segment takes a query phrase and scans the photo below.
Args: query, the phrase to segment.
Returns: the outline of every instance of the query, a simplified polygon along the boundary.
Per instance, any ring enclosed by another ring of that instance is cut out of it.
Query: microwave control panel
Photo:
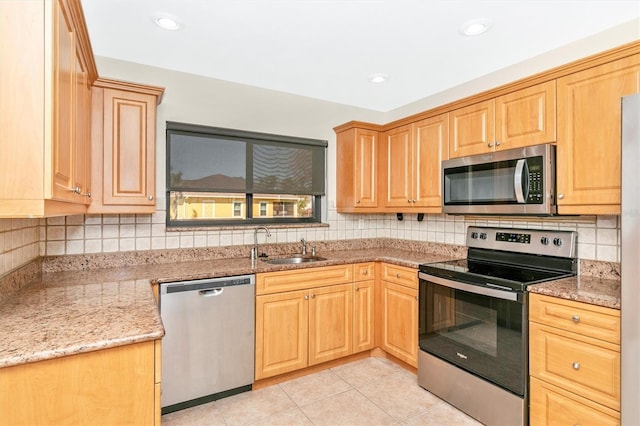
[[[527,195],[527,204],[539,204],[543,203],[544,197],[543,170],[542,157],[531,157],[527,158],[528,174],[528,183],[529,191]]]

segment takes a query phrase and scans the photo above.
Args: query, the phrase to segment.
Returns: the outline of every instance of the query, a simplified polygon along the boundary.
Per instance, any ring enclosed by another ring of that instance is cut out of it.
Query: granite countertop
[[[348,250],[323,251],[318,254],[328,260],[304,264],[272,265],[262,261],[236,257],[121,266],[96,269],[67,270],[60,272],[46,272],[0,302],[0,368],[161,338],[165,332],[150,284],[186,280],[209,278],[373,261],[381,261],[417,269],[420,264],[454,259],[460,253],[450,252],[446,254],[424,252],[418,248],[406,249],[385,247]],[[531,292],[620,309],[620,281],[583,275],[530,286]]]
[[[581,275],[529,286],[528,288],[531,293],[536,293],[601,306],[620,310],[621,304],[621,284],[620,280]]]
[[[0,303],[0,368],[161,338],[165,333],[150,283],[208,278],[361,262],[380,261],[416,268],[422,263],[440,261],[446,259],[444,255],[389,248],[337,251],[319,253],[328,260],[309,264],[289,265],[270,265],[260,260],[252,261],[247,258],[238,258],[194,261],[46,273]]]

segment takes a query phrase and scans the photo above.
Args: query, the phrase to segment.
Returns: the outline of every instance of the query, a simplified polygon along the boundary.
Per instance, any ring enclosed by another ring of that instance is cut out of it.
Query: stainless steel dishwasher
[[[166,334],[162,341],[162,391],[161,402],[163,414],[211,401],[233,394],[249,390],[254,380],[255,275],[164,283],[160,284],[160,311]]]

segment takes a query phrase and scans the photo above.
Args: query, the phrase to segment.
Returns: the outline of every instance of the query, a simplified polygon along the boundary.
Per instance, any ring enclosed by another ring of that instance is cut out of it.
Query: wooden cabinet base
[[[156,399],[161,385],[154,380],[155,360],[155,346],[153,341],[140,343],[4,368],[0,368],[0,416],[2,424],[23,425],[50,424],[54,425],[84,425],[149,424],[159,423]]]

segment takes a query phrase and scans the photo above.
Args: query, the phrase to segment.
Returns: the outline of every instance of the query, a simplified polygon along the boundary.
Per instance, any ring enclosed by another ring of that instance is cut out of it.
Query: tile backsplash
[[[253,244],[253,229],[231,228],[204,230],[166,231],[164,209],[153,214],[139,215],[84,215],[39,219],[0,219],[0,276],[23,265],[40,256],[123,252],[139,250],[215,247]],[[405,214],[403,220],[399,221],[395,214],[339,214],[334,210],[330,210],[323,226],[302,227],[271,226],[271,237],[267,239],[263,232],[258,235],[259,242],[277,243],[296,242],[303,238],[311,242],[326,240],[332,241],[365,238],[392,238],[437,243],[464,245],[467,227],[472,225],[523,228],[572,230],[578,232],[578,257],[583,259],[613,262],[620,262],[620,216],[579,217],[574,219],[522,219],[449,216],[439,214],[425,215],[420,223],[415,214]],[[164,206],[160,199],[158,205]]]
[[[26,264],[39,256],[40,246],[39,248],[40,235],[39,231],[41,222],[37,219],[0,219],[0,276],[1,276]]]
[[[324,226],[302,227],[271,227],[271,236],[266,242],[271,243],[295,242],[303,238],[309,241],[358,239],[363,238],[394,238],[439,243],[464,245],[467,226],[474,225],[572,230],[578,232],[578,256],[585,259],[618,262],[620,258],[620,225],[618,216],[579,217],[574,220],[533,219],[529,221],[506,218],[494,219],[474,218],[437,214],[425,215],[423,221],[418,222],[416,214],[406,214],[401,222],[394,214],[340,214],[333,210],[329,210]],[[212,247],[253,244],[253,228],[228,228],[205,230],[165,230],[165,210],[158,210],[155,214],[139,215],[95,215],[60,217],[43,220],[40,229],[40,255],[89,254],[143,250]],[[257,237],[262,244],[266,236],[261,232]],[[158,205],[165,205],[160,201]]]

